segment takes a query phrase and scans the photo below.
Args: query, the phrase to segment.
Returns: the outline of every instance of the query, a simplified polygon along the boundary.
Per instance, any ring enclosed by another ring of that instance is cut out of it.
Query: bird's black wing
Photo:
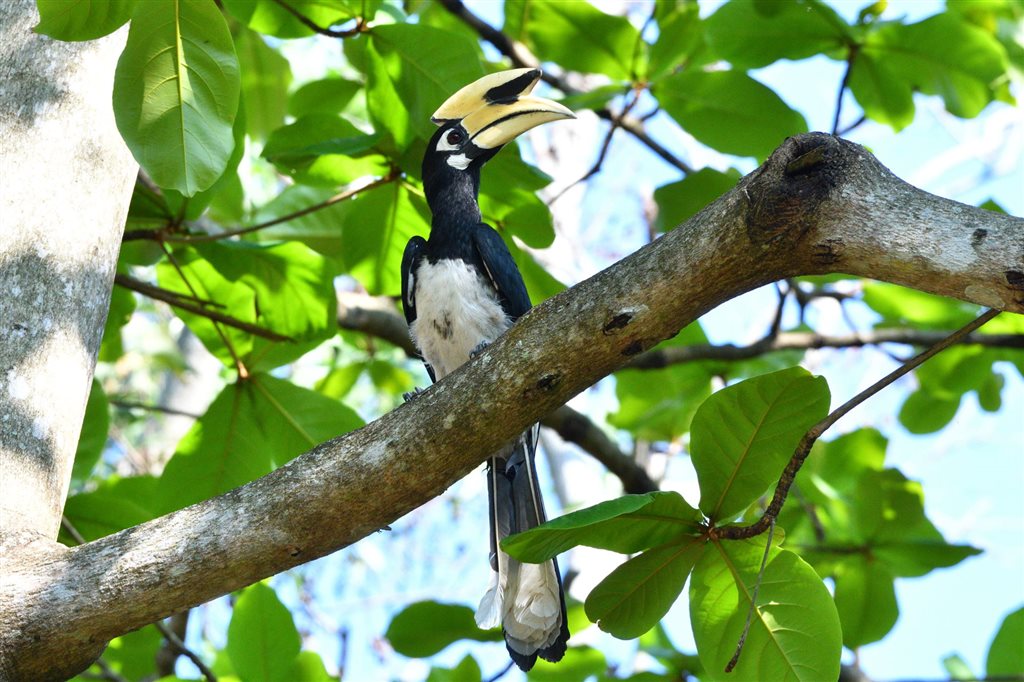
[[[409,241],[404,251],[401,269],[402,305],[407,323],[410,327],[416,319],[415,292],[416,287],[415,272],[426,251],[426,242],[421,236],[414,236]],[[433,369],[424,359],[424,365],[433,383],[436,379]]]
[[[419,262],[426,252],[426,242],[421,236],[413,236],[408,243],[404,251],[401,269],[402,304],[407,324],[412,325],[416,318],[415,299],[415,270]]]
[[[532,307],[527,290],[517,266],[505,242],[495,230],[482,222],[473,233],[473,240],[487,275],[500,297],[502,306],[512,320],[518,319]]]

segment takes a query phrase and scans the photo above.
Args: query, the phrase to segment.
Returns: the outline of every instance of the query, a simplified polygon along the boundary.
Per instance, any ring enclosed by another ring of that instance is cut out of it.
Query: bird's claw
[[[414,387],[412,391],[403,393],[403,402],[410,402],[421,394],[426,392],[418,387]]]
[[[490,342],[486,341],[482,341],[470,351],[470,359],[474,359],[480,355],[488,347]]]

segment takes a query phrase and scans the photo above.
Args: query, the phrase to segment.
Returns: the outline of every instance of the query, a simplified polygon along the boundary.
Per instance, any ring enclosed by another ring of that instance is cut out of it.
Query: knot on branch
[[[810,133],[789,138],[775,151],[759,169],[750,175],[743,188],[748,203],[746,226],[749,239],[755,245],[767,245],[782,240],[794,244],[800,241],[819,220],[819,213],[844,175],[845,162],[854,144],[824,133]]]

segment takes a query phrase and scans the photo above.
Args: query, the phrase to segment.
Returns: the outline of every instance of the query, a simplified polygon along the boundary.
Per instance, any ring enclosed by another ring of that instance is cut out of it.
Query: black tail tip
[[[549,647],[537,650],[530,654],[523,654],[516,651],[510,646],[506,639],[506,648],[513,662],[524,672],[530,671],[534,666],[538,657],[551,663],[557,663],[562,659],[567,649],[568,632],[568,628],[563,628],[563,631],[555,642]]]

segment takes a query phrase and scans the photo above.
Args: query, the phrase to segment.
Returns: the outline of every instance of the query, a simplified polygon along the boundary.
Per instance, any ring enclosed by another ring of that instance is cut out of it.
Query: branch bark
[[[41,539],[27,547],[13,542],[2,548],[5,563],[0,582],[0,662],[11,679],[51,679],[86,665],[102,641],[358,541],[447,489],[510,438],[610,372],[622,366],[718,304],[765,283],[799,275],[838,272],[876,278],[1009,311],[1024,312],[1024,220],[971,207],[925,193],[897,179],[862,147],[820,133],[790,138],[755,172],[683,225],[602,272],[536,307],[479,356],[412,401],[357,431],[322,444],[266,476],[230,492],[119,533],[68,550]]]

